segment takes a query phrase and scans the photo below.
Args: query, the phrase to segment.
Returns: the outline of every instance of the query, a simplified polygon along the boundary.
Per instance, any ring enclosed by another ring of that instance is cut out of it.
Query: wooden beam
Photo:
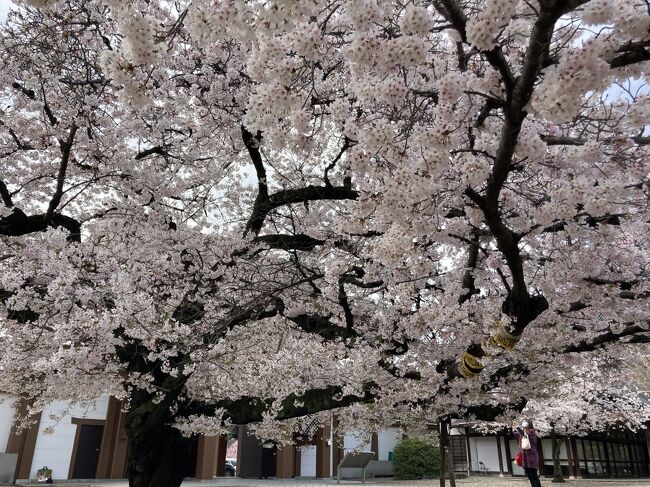
[[[285,445],[279,447],[276,454],[276,459],[277,463],[276,470],[276,477],[282,479],[288,479],[294,476],[295,467],[294,463],[296,458],[295,451],[295,447],[292,445]]]
[[[196,464],[196,471],[195,478],[203,480],[212,480],[217,469],[217,460],[218,436],[211,436],[199,435],[198,442]]]
[[[329,444],[330,428],[328,427],[318,428],[316,436],[316,478],[328,478],[331,476],[330,471],[330,448]]]
[[[17,479],[29,479],[32,464],[36,441],[40,425],[41,413],[39,412],[33,419],[29,428],[19,433],[14,420],[11,428],[6,450],[7,453],[14,453],[18,455],[15,478]],[[16,416],[25,414],[27,410],[28,404],[22,398],[16,406]]]

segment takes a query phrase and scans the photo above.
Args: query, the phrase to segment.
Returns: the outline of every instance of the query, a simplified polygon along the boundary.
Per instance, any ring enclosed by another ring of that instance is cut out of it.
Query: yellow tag
[[[478,359],[478,358],[472,355],[467,352],[464,352],[461,359],[460,364],[460,369],[461,375],[466,378],[470,378],[474,377],[480,373],[483,368],[482,363]]]
[[[501,329],[492,337],[494,342],[500,347],[506,350],[513,350],[520,338],[509,333],[505,329]]]
[[[462,376],[467,379],[475,377],[478,373],[472,371],[467,368],[463,361],[461,361],[460,366],[460,371]]]
[[[480,370],[484,368],[483,364],[480,362],[478,358],[472,355],[465,351],[462,357],[462,361],[469,367],[473,369]]]

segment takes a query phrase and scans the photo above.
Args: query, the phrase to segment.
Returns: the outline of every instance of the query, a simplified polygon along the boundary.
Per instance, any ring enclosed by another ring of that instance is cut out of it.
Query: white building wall
[[[387,428],[389,429],[382,430],[378,432],[378,461],[384,461],[389,460],[389,452],[393,452],[395,446],[400,440],[402,435],[398,428]]]
[[[43,410],[30,473],[30,478],[36,478],[36,471],[44,466],[51,468],[53,479],[67,479],[70,465],[77,425],[71,423],[71,418],[99,419],[103,421],[106,417],[109,397],[105,396],[98,399],[94,408],[73,407],[59,420],[52,419],[50,415],[59,416],[68,406],[67,402],[57,401],[50,404]],[[54,434],[43,434],[44,428],[54,428]]]
[[[498,472],[499,470],[498,451],[495,437],[469,437],[471,456],[471,471],[479,471],[481,470],[479,461],[482,462],[487,470],[493,472]]]
[[[301,463],[300,468],[300,477],[316,477],[316,445],[307,445],[300,448],[301,453],[300,458]]]
[[[12,406],[15,400],[12,396],[0,392],[0,453],[5,453],[13,420],[14,411]]]
[[[371,451],[371,441],[370,434],[366,434],[362,432],[356,431],[353,431],[344,433],[343,442],[343,448],[345,453],[352,450],[363,451]]]

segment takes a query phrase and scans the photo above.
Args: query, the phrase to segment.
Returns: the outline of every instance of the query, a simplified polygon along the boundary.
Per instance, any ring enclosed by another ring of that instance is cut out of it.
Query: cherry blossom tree
[[[324,416],[318,412],[340,407],[343,424],[414,423],[459,414],[490,420],[523,408],[553,384],[555,371],[584,371],[592,360],[635,362],[647,351],[650,286],[648,276],[648,113],[647,66],[650,59],[650,16],[645,1],[609,0],[270,1],[202,0],[192,1],[32,0],[20,3],[1,30],[0,206],[1,389],[28,398],[33,412],[55,398],[87,403],[104,393],[125,399],[129,442],[128,473],[131,486],[178,485],[189,433],[225,431],[232,424],[254,423],[258,435],[284,443]]]
[[[594,356],[581,358],[591,363],[578,367],[574,363],[570,367],[554,368],[555,384],[549,383],[534,400],[529,402],[522,413],[534,419],[535,429],[551,438],[554,469],[554,482],[564,482],[561,469],[560,457],[561,441],[558,435],[569,436],[583,436],[596,431],[604,431],[621,430],[634,431],[645,428],[650,420],[650,405],[645,394],[634,382],[634,363]]]

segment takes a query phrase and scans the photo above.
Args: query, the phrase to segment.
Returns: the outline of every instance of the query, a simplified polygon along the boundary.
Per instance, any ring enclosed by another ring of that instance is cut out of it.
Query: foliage
[[[430,478],[439,474],[440,470],[440,449],[428,440],[420,438],[414,437],[402,440],[395,446],[393,456],[393,466],[395,476],[400,479],[409,479]]]
[[[613,407],[620,403],[621,380],[647,350],[650,309],[648,171],[650,97],[647,82],[650,22],[646,3],[621,0],[452,0],[399,2],[394,0],[286,1],[27,0],[17,4],[0,31],[0,341],[0,389],[27,398],[31,415],[52,400],[88,402],[105,393],[126,399],[131,439],[144,424],[151,431],[171,423],[184,434],[228,432],[233,423],[252,423],[258,436],[284,443],[324,418],[319,412],[337,407],[344,426],[415,425],[454,413],[487,420],[512,417],[527,405],[541,404],[577,375],[590,392],[578,409],[596,410],[593,393]],[[149,448],[150,464],[166,459]]]

